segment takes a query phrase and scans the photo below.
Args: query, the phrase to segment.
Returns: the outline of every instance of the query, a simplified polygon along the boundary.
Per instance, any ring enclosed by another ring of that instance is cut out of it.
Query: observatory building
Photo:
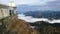
[[[17,14],[16,9],[16,7],[14,3],[9,3],[8,7],[7,5],[0,4],[0,19],[7,17],[12,15]]]

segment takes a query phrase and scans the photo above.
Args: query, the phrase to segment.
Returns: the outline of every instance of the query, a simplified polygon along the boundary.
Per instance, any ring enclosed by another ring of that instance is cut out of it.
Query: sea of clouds
[[[60,19],[56,19],[50,20],[46,18],[34,18],[31,16],[27,16],[23,14],[18,14],[18,18],[26,21],[27,22],[34,23],[32,22],[41,21],[46,21],[53,24],[54,23],[60,23]]]

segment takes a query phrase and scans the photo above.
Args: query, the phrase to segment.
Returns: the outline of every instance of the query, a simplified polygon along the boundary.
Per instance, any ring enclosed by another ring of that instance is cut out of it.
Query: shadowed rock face
[[[34,28],[36,29],[42,34],[60,34],[60,23],[56,23],[52,24],[44,21],[37,21],[39,22],[35,22],[35,24],[39,25]]]

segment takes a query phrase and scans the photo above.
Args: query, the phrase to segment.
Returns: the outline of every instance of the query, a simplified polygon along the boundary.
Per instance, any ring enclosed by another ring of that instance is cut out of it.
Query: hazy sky
[[[14,3],[19,4],[23,4],[34,5],[45,5],[51,2],[57,2],[55,1],[59,2],[59,0],[0,0],[0,3],[7,4],[11,1],[14,1]]]
[[[7,4],[11,1],[15,1],[13,2],[17,5],[25,4],[28,5],[34,5],[43,6],[45,10],[46,9],[50,9],[55,10],[60,10],[60,0],[0,0],[0,3],[5,4]]]

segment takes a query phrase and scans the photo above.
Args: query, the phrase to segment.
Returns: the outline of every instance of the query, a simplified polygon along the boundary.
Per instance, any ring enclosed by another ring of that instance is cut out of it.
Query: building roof
[[[9,6],[1,4],[0,3],[0,8],[9,8]]]

